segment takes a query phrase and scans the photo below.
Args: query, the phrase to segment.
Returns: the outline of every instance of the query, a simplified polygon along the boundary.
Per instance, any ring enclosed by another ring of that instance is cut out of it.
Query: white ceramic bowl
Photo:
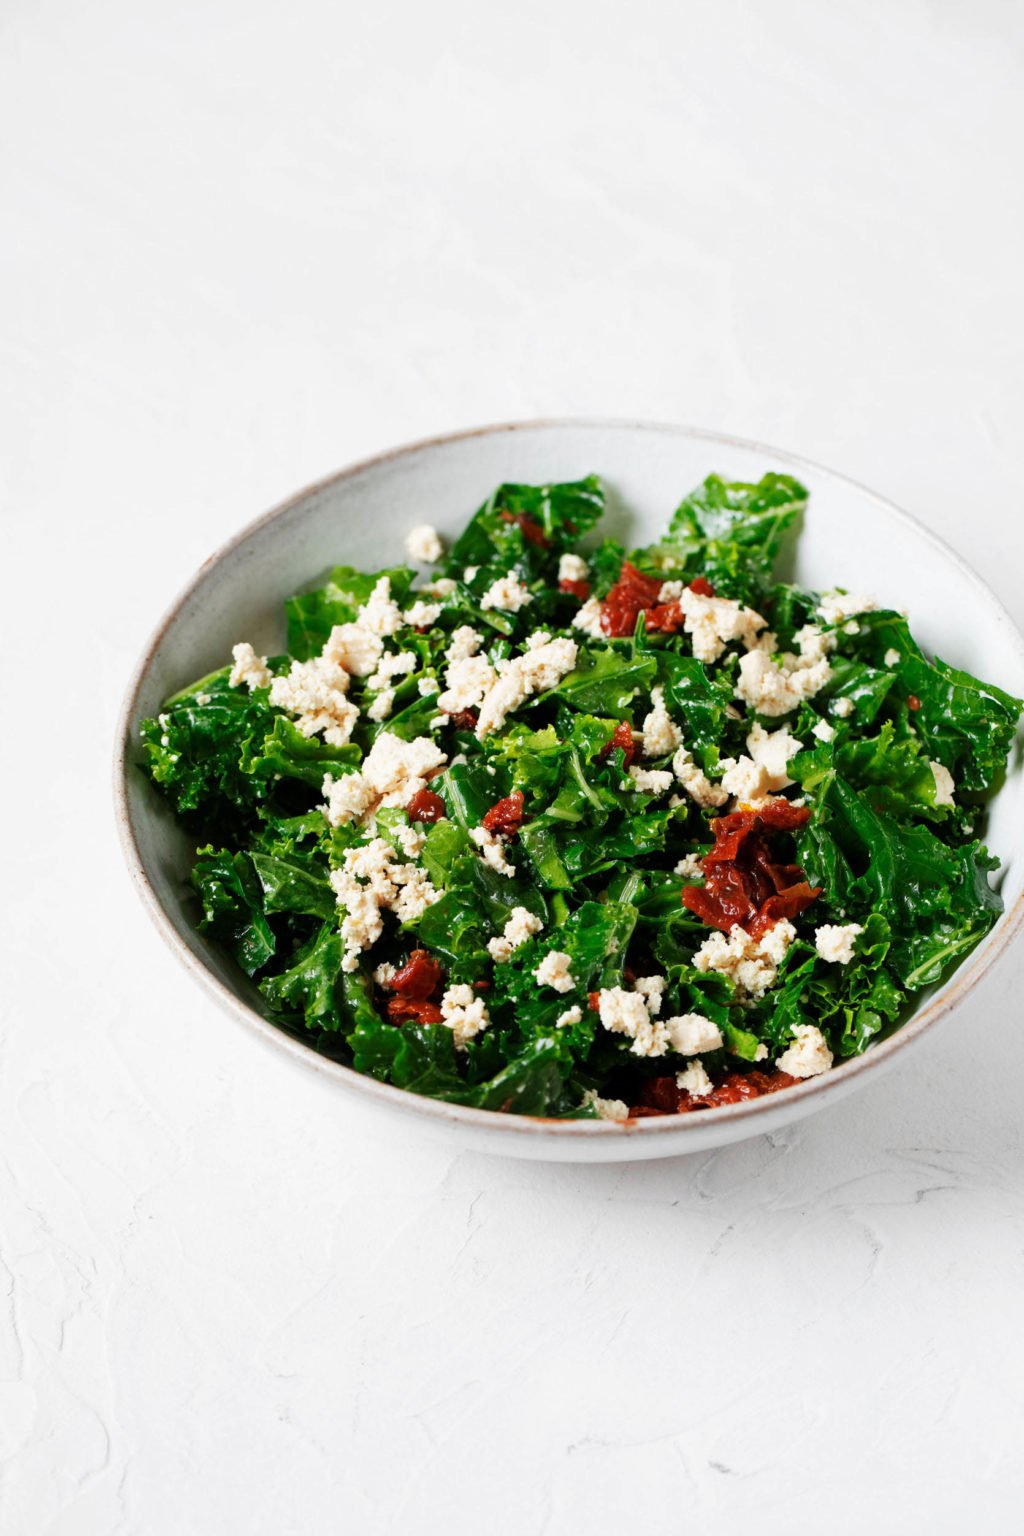
[[[378,1110],[446,1132],[477,1149],[550,1160],[607,1161],[651,1158],[710,1148],[777,1128],[827,1105],[879,1075],[964,997],[1018,929],[1024,916],[1024,779],[1018,753],[992,808],[988,841],[1001,859],[1005,913],[982,944],[942,987],[930,991],[899,1031],[858,1058],[787,1091],[751,1102],[685,1116],[648,1119],[624,1127],[604,1122],[552,1122],[452,1106],[384,1085],[318,1055],[278,1029],[264,1014],[258,993],[224,955],[194,931],[185,887],[191,845],[138,765],[137,722],[156,712],[166,695],[226,662],[233,642],[245,637],[263,654],[284,650],[283,599],[336,562],[376,568],[402,560],[404,535],[413,524],[428,520],[451,539],[497,483],[571,479],[593,472],[603,477],[611,495],[604,530],[636,545],[656,537],[683,494],[712,472],[752,481],[769,469],[793,471],[812,493],[793,575],[811,589],[841,585],[909,611],[915,634],[925,647],[1018,695],[1024,695],[1024,641],[1008,614],[964,562],[922,525],[888,502],[831,471],[768,447],[684,428],[613,422],[549,421],[487,428],[411,445],[351,467],[307,490],[255,521],[207,561],[161,621],[130,683],[117,738],[115,777],[117,813],[126,856],[139,893],[172,951],[221,1006],[279,1049],[333,1080],[340,1095],[373,1100]]]

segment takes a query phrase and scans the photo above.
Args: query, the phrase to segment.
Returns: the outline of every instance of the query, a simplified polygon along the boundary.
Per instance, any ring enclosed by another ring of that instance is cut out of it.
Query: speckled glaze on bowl
[[[268,1020],[257,991],[226,957],[193,930],[185,882],[191,845],[138,765],[138,723],[179,687],[225,663],[234,642],[245,637],[263,654],[284,650],[283,600],[336,562],[377,568],[401,561],[405,533],[415,522],[430,521],[450,540],[498,482],[572,479],[594,471],[605,479],[611,501],[603,528],[633,544],[656,537],[683,494],[712,471],[751,481],[770,469],[794,472],[809,488],[812,499],[791,575],[811,589],[842,585],[909,611],[916,635],[925,647],[1019,695],[1024,695],[1024,640],[1008,614],[975,573],[924,526],[885,500],[829,470],[766,446],[680,427],[601,421],[541,421],[489,427],[416,443],[357,464],[313,486],[256,520],[207,560],[160,622],[131,680],[116,738],[115,808],[126,859],[140,896],[172,951],[221,1006],[269,1043],[333,1081],[340,1092],[485,1152],[561,1161],[625,1161],[697,1152],[776,1129],[848,1094],[885,1070],[960,1002],[1019,930],[1024,919],[1024,776],[1019,741],[1010,772],[992,807],[988,841],[1001,858],[1005,913],[982,944],[942,987],[930,990],[901,1029],[862,1056],[776,1096],[681,1117],[650,1119],[623,1126],[602,1122],[553,1122],[449,1105],[388,1086],[321,1057]]]

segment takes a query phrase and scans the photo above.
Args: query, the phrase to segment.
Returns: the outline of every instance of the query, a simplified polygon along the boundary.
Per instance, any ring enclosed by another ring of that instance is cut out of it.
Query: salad
[[[140,729],[146,769],[198,844],[191,873],[200,928],[231,953],[280,1027],[354,1069],[419,1094],[502,1112],[615,1120],[698,1111],[787,1088],[869,1048],[981,940],[1002,909],[983,841],[986,803],[1002,781],[1022,702],[920,650],[903,614],[841,590],[813,593],[776,579],[772,570],[808,499],[793,477],[769,472],[755,485],[710,477],[675,510],[660,542],[632,551],[594,533],[605,504],[601,481],[499,486],[448,550],[430,525],[409,530],[408,563],[368,574],[344,565],[287,604],[287,655],[260,656],[242,636],[230,663],[175,695]]]

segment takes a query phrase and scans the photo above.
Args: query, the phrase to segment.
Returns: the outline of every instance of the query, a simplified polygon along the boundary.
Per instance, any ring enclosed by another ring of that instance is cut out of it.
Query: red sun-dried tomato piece
[[[666,604],[660,604],[645,610],[645,624],[648,631],[663,633],[676,633],[684,626],[685,614],[679,601],[673,601]]]
[[[475,731],[478,721],[478,714],[469,708],[452,714],[449,718],[449,722],[454,728],[466,731]]]
[[[541,525],[528,513],[513,514],[507,511],[499,513],[501,520],[518,525],[525,541],[539,548],[545,549],[550,547],[550,542]]]
[[[616,749],[620,749],[623,753],[623,767],[628,769],[634,757],[636,749],[633,738],[632,729],[628,721],[622,721],[616,727],[611,738],[598,753],[598,759],[605,759]]]
[[[523,819],[524,797],[522,791],[513,791],[510,795],[496,802],[486,813],[482,819],[482,827],[491,834],[512,836],[517,833]]]
[[[412,952],[405,964],[397,971],[388,984],[388,990],[407,1000],[423,1001],[431,997],[441,985],[443,973],[440,963],[426,949],[418,948]]]
[[[435,823],[446,815],[446,808],[443,799],[436,792],[424,787],[413,796],[405,807],[406,813],[410,820],[425,823]]]
[[[910,710],[915,712],[921,709],[921,702],[918,696],[912,694],[908,696],[907,704]]]
[[[697,576],[688,583],[689,589],[696,594],[709,598],[714,597],[715,592],[713,587],[704,576]]]
[[[662,584],[659,578],[643,576],[629,561],[624,561],[618,579],[603,601],[600,621],[603,632],[610,637],[622,637],[632,635],[640,612],[655,607],[658,603]]]
[[[705,875],[705,886],[684,886],[681,895],[682,904],[709,926],[728,932],[737,924],[758,939],[781,919],[796,916],[820,895],[822,889],[810,886],[798,865],[777,861],[771,846],[771,836],[804,825],[810,816],[809,808],[795,806],[778,797],[756,810],[736,812],[712,820],[716,843],[700,863]]]
[[[388,999],[385,1009],[389,1021],[394,1024],[412,1021],[422,1024],[439,1024],[442,1020],[442,1010],[433,1002],[396,996]]]
[[[588,993],[588,1008],[590,1011],[599,1012],[600,1002],[600,995],[598,991],[592,991]]]
[[[694,1097],[685,1090],[678,1089],[673,1077],[658,1077],[647,1080],[639,1091],[639,1103],[629,1109],[631,1117],[640,1118],[695,1112],[757,1098],[795,1085],[798,1080],[776,1069],[765,1071],[756,1069],[751,1071],[732,1070],[727,1073],[719,1084],[703,1097]]]
[[[559,581],[559,592],[575,596],[582,602],[589,598],[591,591],[591,584],[584,579],[574,580],[564,578]]]

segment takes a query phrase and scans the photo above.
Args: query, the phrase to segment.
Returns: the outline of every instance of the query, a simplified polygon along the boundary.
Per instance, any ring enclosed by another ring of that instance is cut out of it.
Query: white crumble
[[[739,676],[734,695],[759,713],[769,717],[776,717],[791,712],[804,700],[814,696],[831,678],[831,666],[826,655],[814,661],[785,652],[777,662],[763,650],[751,650],[740,659]]]
[[[894,648],[889,648],[885,653],[883,660],[884,666],[889,669],[899,666],[902,660],[900,652]]]
[[[342,868],[330,871],[329,879],[338,903],[346,911],[340,929],[345,948],[341,969],[350,973],[357,968],[359,955],[373,946],[383,931],[383,912],[390,909],[401,922],[415,921],[439,895],[423,871],[414,864],[397,862],[394,850],[385,839],[375,838],[368,843],[346,851]]]
[[[366,603],[357,613],[356,623],[359,628],[381,637],[394,635],[404,622],[402,614],[397,604],[391,598],[390,578],[384,576],[379,579]]]
[[[375,968],[372,974],[376,985],[382,989],[387,989],[397,973],[397,967],[389,962],[384,962]]]
[[[506,963],[514,951],[533,935],[541,931],[543,924],[541,919],[522,906],[513,907],[502,934],[493,938],[488,943],[488,951],[497,963]]]
[[[420,590],[425,595],[445,600],[451,597],[457,590],[457,583],[453,578],[442,577],[424,585]]]
[[[509,876],[514,876],[516,872],[514,865],[507,859],[502,841],[488,830],[482,827],[470,829],[470,837],[479,850],[484,861],[497,872]]]
[[[369,689],[375,691],[385,688],[398,677],[406,675],[416,670],[419,665],[418,657],[411,650],[380,655],[376,670],[371,676],[367,677],[365,686]]]
[[[796,935],[796,930],[788,920],[782,918],[758,940],[752,938],[739,925],[734,926],[728,936],[720,932],[713,933],[704,942],[694,957],[694,967],[703,972],[714,971],[730,977],[740,993],[756,999],[762,996],[775,982],[777,970]]]
[[[558,582],[568,581],[577,582],[585,581],[589,575],[589,568],[586,560],[577,554],[567,552],[560,556],[558,571]]]
[[[368,718],[375,722],[383,722],[391,715],[395,700],[395,689],[385,687],[367,707],[365,712]]]
[[[211,694],[204,692],[200,692],[195,695],[196,703],[201,706],[205,706],[211,702]]]
[[[379,635],[356,622],[334,626],[322,653],[323,657],[335,662],[354,677],[369,677],[381,663],[384,651],[383,641]]]
[[[436,528],[428,524],[421,524],[411,528],[405,539],[406,552],[413,563],[432,564],[440,560],[443,553],[443,545]]]
[[[626,991],[621,986],[599,991],[599,1017],[602,1025],[611,1032],[624,1034],[632,1039],[631,1051],[640,1056],[656,1057],[665,1054],[668,1047],[668,1034],[664,1024],[651,1018],[644,999],[640,993]]]
[[[489,1014],[483,1001],[468,984],[457,984],[447,989],[443,995],[440,1006],[443,1024],[453,1030],[455,1049],[464,1049],[468,1041],[485,1029],[490,1023]]]
[[[507,717],[530,697],[554,687],[575,666],[578,648],[575,642],[566,638],[555,638],[513,659],[499,662],[497,679],[482,700],[476,735],[481,739],[504,724]]]
[[[657,796],[665,795],[672,786],[673,780],[673,773],[667,770],[648,770],[633,764],[628,770],[628,777],[636,791]]]
[[[590,597],[581,606],[572,620],[572,626],[580,630],[591,638],[600,639],[605,638],[601,625],[601,616],[602,606],[600,600],[595,597]]]
[[[854,956],[855,939],[863,930],[862,925],[855,923],[844,925],[822,925],[815,930],[815,945],[817,953],[823,960],[842,965],[850,964]]]
[[[723,1045],[723,1038],[718,1026],[713,1021],[698,1013],[690,1013],[668,1019],[666,1025],[672,1049],[682,1055],[695,1056],[721,1049]]]
[[[824,595],[816,610],[817,615],[827,623],[833,625],[838,625],[858,614],[878,610],[878,601],[870,596],[833,592]]]
[[[836,733],[834,727],[826,720],[820,719],[813,728],[812,733],[819,741],[827,743],[834,739]]]
[[[786,726],[770,732],[756,722],[746,740],[749,756],[743,755],[737,760],[723,759],[724,772],[721,781],[722,787],[742,801],[755,805],[761,803],[767,795],[776,793],[794,782],[787,772],[788,760],[803,749],[803,742],[791,736]]]
[[[417,600],[405,612],[403,617],[406,624],[417,629],[429,629],[437,620],[441,612],[441,605]]]
[[[643,752],[647,758],[658,758],[674,753],[682,744],[683,737],[680,728],[673,722],[665,704],[664,693],[662,687],[655,687],[651,694],[652,708],[643,721]]]
[[[853,713],[854,707],[853,700],[848,697],[840,697],[833,702],[831,707],[834,715],[843,719],[847,718]]]
[[[691,798],[702,808],[719,807],[729,799],[729,792],[708,779],[704,773],[694,762],[686,746],[681,746],[674,756],[672,766],[676,777]]]
[[[259,657],[250,643],[241,642],[233,646],[232,651],[234,662],[229,678],[229,685],[236,688],[244,684],[251,690],[269,687],[273,678],[267,666],[267,657]]]
[[[466,659],[475,656],[483,646],[484,637],[470,625],[460,625],[452,633],[445,655],[450,663]]]
[[[485,655],[468,655],[451,662],[445,674],[445,688],[438,698],[438,707],[446,713],[451,714],[478,707],[497,682],[497,674]]]
[[[676,1087],[687,1092],[693,1097],[698,1098],[705,1097],[713,1091],[713,1084],[702,1064],[698,1061],[689,1062],[685,1070],[676,1074]]]
[[[323,791],[327,801],[325,811],[331,826],[338,826],[357,818],[370,819],[380,807],[405,806],[412,797],[427,785],[427,774],[447,762],[446,755],[427,736],[406,741],[383,729],[376,738],[359,771],[334,779],[329,774],[325,777]]]
[[[439,692],[440,685],[435,677],[427,676],[423,676],[417,680],[417,690],[421,697],[431,697]]]
[[[704,878],[704,872],[702,863],[704,855],[698,851],[686,855],[675,865],[673,873],[687,880],[700,880]]]
[[[954,796],[955,782],[949,770],[939,762],[932,760],[930,766],[935,782],[935,806],[951,806],[955,804]]]
[[[305,662],[292,661],[289,673],[272,679],[270,694],[270,703],[295,717],[298,730],[306,737],[322,733],[324,740],[333,745],[347,744],[359,713],[358,709],[346,696],[350,681],[348,672],[336,662],[322,655]]]
[[[417,828],[407,824],[399,824],[396,829],[396,836],[402,850],[407,859],[414,860],[419,858],[426,840],[426,834]]]
[[[779,1070],[797,1078],[806,1078],[826,1072],[831,1068],[833,1059],[831,1051],[821,1031],[813,1025],[797,1025],[794,1029],[794,1042],[777,1058],[776,1065]]]
[[[664,976],[654,975],[636,979],[633,989],[643,997],[650,1016],[654,1017],[660,1014],[667,982]]]
[[[564,993],[571,991],[576,984],[570,970],[571,962],[570,957],[567,953],[553,950],[546,954],[534,972],[535,979],[539,985],[549,986],[557,992]]]
[[[630,1119],[628,1106],[623,1100],[600,1098],[595,1090],[585,1090],[581,1107],[592,1107],[599,1119],[621,1123]]]
[[[489,609],[515,613],[532,601],[532,595],[513,572],[495,580],[482,597],[480,606],[483,611]]]
[[[580,1005],[574,1005],[562,1013],[555,1019],[556,1027],[568,1027],[581,1023],[583,1015]]]
[[[680,597],[684,612],[684,631],[690,636],[694,656],[703,662],[710,663],[718,659],[729,642],[740,640],[749,647],[755,644],[757,633],[765,628],[766,621],[762,616],[732,599],[705,596],[688,587],[682,590]]]
[[[479,570],[479,566],[466,566],[463,571],[463,582],[470,585],[475,579]]]

